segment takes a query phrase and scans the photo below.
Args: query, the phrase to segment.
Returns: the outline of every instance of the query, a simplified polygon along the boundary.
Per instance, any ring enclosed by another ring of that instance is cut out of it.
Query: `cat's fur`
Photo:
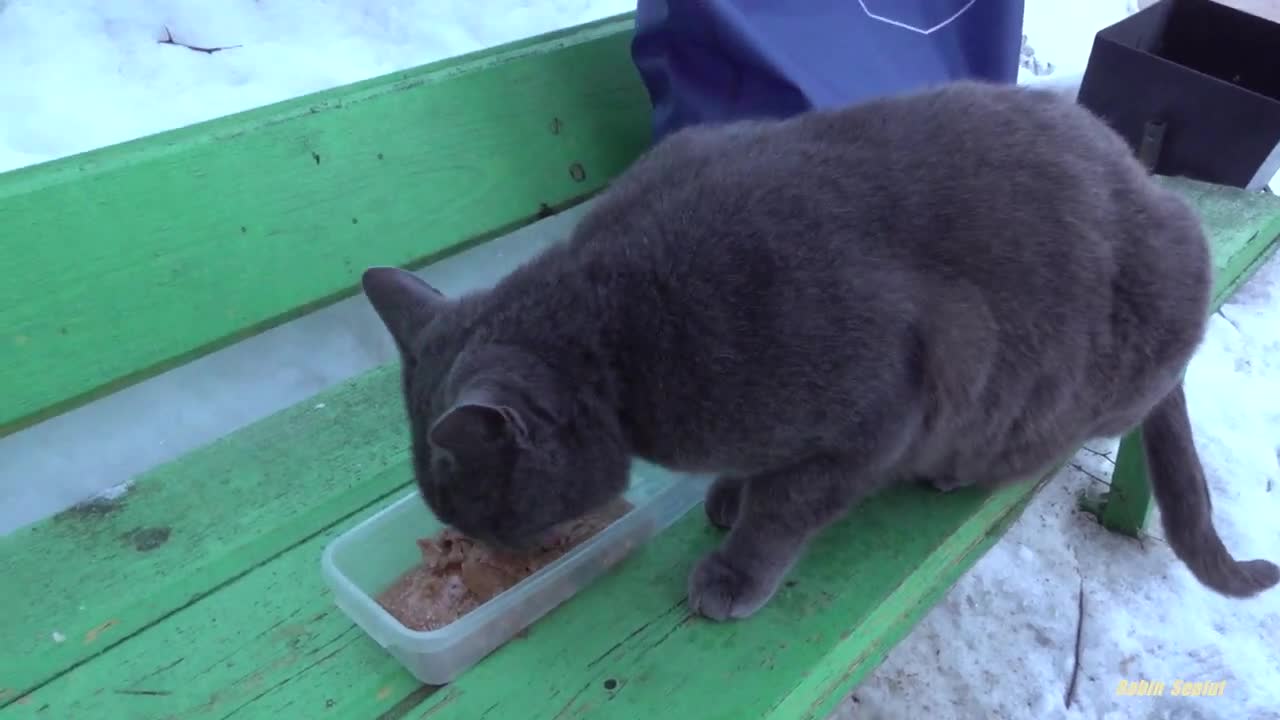
[[[695,566],[688,585],[691,607],[711,618],[745,617],[764,605],[812,536],[866,496],[892,482],[926,480],[942,488],[1013,481],[1043,472],[1091,437],[1118,435],[1142,423],[1154,490],[1169,542],[1202,584],[1230,596],[1249,596],[1276,584],[1280,571],[1266,560],[1234,561],[1213,528],[1209,496],[1187,418],[1180,374],[1203,336],[1210,295],[1212,266],[1198,218],[1182,200],[1151,181],[1120,138],[1079,106],[1045,92],[960,82],[941,89],[778,121],[752,121],[680,131],[654,147],[597,200],[566,243],[548,250],[484,292],[447,300],[410,273],[384,267],[367,270],[363,288],[399,345],[417,478],[426,501],[441,518],[468,534],[493,543],[521,546],[555,523],[600,505],[625,489],[630,455],[682,470],[717,473],[705,507],[713,523],[731,528],[722,546]]]

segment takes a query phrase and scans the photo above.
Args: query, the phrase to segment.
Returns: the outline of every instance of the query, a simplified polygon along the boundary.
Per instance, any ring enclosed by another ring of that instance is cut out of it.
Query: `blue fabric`
[[[962,78],[1011,83],[1017,79],[1024,0],[638,0],[636,35],[632,44],[632,57],[649,91],[654,111],[655,140],[688,124],[721,122],[748,117],[783,117],[812,108],[840,106]]]

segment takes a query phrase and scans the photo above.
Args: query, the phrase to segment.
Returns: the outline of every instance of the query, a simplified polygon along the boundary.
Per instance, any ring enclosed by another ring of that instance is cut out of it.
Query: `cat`
[[[925,481],[942,490],[1017,481],[1046,472],[1090,438],[1118,436],[1141,424],[1152,484],[1169,543],[1200,583],[1227,596],[1249,597],[1278,583],[1280,568],[1266,560],[1236,561],[1212,525],[1210,498],[1189,425],[1181,377],[1206,328],[1212,278],[1208,245],[1194,210],[1147,175],[1123,140],[1087,110],[1050,92],[974,82],[955,83],[840,109],[687,128],[654,145],[594,201],[565,242],[551,247],[485,290],[449,299],[408,271],[377,266],[364,271],[362,288],[399,349],[415,476],[427,504],[443,521],[486,543],[523,548],[556,524],[601,506],[625,490],[632,456],[689,473],[715,473],[704,504],[710,522],[729,531],[720,546],[693,566],[687,598],[692,610],[714,620],[748,617],[766,604],[813,536],[864,498],[894,483]]]

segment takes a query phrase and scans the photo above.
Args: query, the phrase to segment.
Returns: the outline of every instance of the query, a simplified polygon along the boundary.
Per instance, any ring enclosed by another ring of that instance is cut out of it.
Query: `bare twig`
[[[211,55],[218,52],[242,47],[241,45],[210,47],[195,46],[176,41],[173,36],[169,28],[165,25],[164,29],[166,34],[165,38],[158,41],[159,44],[166,44],[185,48],[192,51]]]
[[[1168,542],[1162,538],[1144,531],[1140,531],[1138,538],[1141,547],[1145,550],[1145,542],[1148,540],[1161,544],[1168,545]]]
[[[1085,469],[1084,467],[1077,463],[1071,463],[1070,466],[1096,481],[1110,488],[1111,483],[1110,481],[1099,476]]]
[[[1218,309],[1215,313],[1229,324],[1238,332],[1240,332],[1240,328],[1233,320],[1229,318],[1223,313],[1221,309]]]
[[[1084,614],[1084,588],[1083,577],[1077,568],[1080,578],[1078,600],[1078,616],[1074,648],[1074,663],[1067,690],[1064,696],[1064,705],[1069,710],[1073,702],[1076,688],[1081,661],[1082,633]]]
[[[1086,446],[1082,446],[1081,449],[1095,456],[1102,458],[1114,466],[1116,462],[1111,458],[1110,453],[1106,453],[1095,450]]]

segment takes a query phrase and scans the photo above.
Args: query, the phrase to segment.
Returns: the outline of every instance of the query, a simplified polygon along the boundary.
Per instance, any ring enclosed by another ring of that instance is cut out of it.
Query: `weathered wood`
[[[1164,182],[1178,190],[1194,205],[1200,214],[1207,234],[1211,237],[1215,268],[1213,311],[1221,306],[1241,283],[1280,246],[1276,241],[1280,234],[1280,198],[1260,193],[1245,193],[1235,189],[1183,179],[1163,178]],[[1108,492],[1097,502],[1086,503],[1108,529],[1137,538],[1145,528],[1151,515],[1152,501],[1140,431],[1134,431],[1122,439]]]
[[[324,543],[367,515],[367,511],[311,537],[244,576],[165,618],[162,622],[18,700],[11,688],[0,718],[26,718],[253,718],[372,717],[415,689],[416,684],[334,607],[319,574],[319,555]],[[81,634],[69,635],[66,644],[82,644]],[[97,618],[110,616],[91,609],[83,611]],[[341,657],[352,661],[344,665],[334,661]],[[346,714],[352,707],[362,711]]]
[[[395,370],[388,368],[355,380],[146,474],[120,499],[94,501],[0,539],[0,648],[0,686],[12,695],[27,691],[184,607],[407,483],[407,444]],[[67,639],[56,643],[54,632]]]
[[[140,477],[128,494],[116,500],[90,503],[0,540],[0,574],[12,583],[0,583],[0,643],[17,651],[12,656],[0,652],[0,688],[10,688],[9,696],[50,678],[318,531],[404,483],[407,477],[386,472],[408,456],[396,369],[384,368],[342,385]],[[471,248],[431,266],[425,273],[433,282],[454,292],[483,287],[563,236],[544,227],[538,232],[520,232]],[[109,622],[88,644],[67,645],[52,642],[52,631],[77,638]],[[564,229],[580,211],[574,209],[552,224]],[[30,600],[36,595],[48,596],[38,604]]]
[[[910,488],[878,498],[820,539],[773,604],[749,623],[717,624],[689,618],[685,605],[685,583],[690,565],[719,540],[698,509],[604,577],[447,688],[432,696],[335,608],[317,569],[323,544],[360,517],[350,519],[311,538],[173,614],[102,655],[57,678],[0,712],[4,718],[91,717],[206,719],[304,717],[370,718],[399,709],[392,717],[474,718],[639,717],[651,710],[659,717],[818,717],[850,685],[876,665],[882,655],[999,534],[1032,492],[1026,484],[993,496],[967,491],[945,496]]]
[[[1242,191],[1236,188],[1214,185],[1182,178],[1160,178],[1163,183],[1182,194],[1200,214],[1206,234],[1210,238],[1215,270],[1213,308],[1219,308],[1230,296],[1277,248],[1275,241],[1280,235],[1280,198],[1266,193]]]
[[[1147,525],[1153,504],[1153,500],[1148,481],[1148,473],[1141,429],[1137,429],[1122,438],[1117,454],[1110,487],[1097,504],[1086,506],[1097,514],[1103,526],[1113,531],[1138,538]]]
[[[989,496],[971,491],[940,495],[907,488],[875,499],[820,539],[773,604],[749,622],[717,625],[688,617],[683,605],[688,567],[717,540],[697,509],[608,575],[444,690],[423,689],[335,609],[319,575],[318,556],[324,542],[404,488],[410,475],[394,371],[384,367],[145,475],[123,499],[84,506],[0,540],[0,717],[212,718],[351,717],[635,717],[654,709],[662,717],[819,717],[859,680],[1000,534],[1034,492],[1027,484]],[[35,213],[32,198],[108,198],[113,212],[77,211],[40,235],[66,241],[62,252],[15,245],[19,268],[79,254],[86,269],[61,264],[68,277],[34,297],[50,311],[84,298],[106,298],[133,269],[70,231],[120,216],[123,201],[99,184],[139,166],[136,188],[153,188],[166,203],[180,199],[145,176],[187,177],[186,191],[212,187],[202,177],[230,178],[233,162],[211,147],[237,147],[238,163],[255,147],[293,174],[300,152],[316,173],[333,159],[338,168],[304,198],[279,187],[253,186],[275,198],[259,207],[262,246],[234,240],[224,252],[279,272],[304,240],[329,247],[305,262],[340,294],[356,277],[333,249],[350,242],[354,265],[414,260],[443,246],[406,240],[422,229],[456,241],[529,216],[534,184],[568,155],[591,159],[584,187],[550,181],[557,197],[570,198],[622,168],[647,137],[648,109],[626,57],[628,21],[599,25],[498,50],[498,57],[408,73],[404,84],[379,79],[324,96],[350,99],[299,115],[302,101],[179,132],[18,173],[0,181],[0,213]],[[1186,183],[1213,235],[1221,293],[1259,263],[1271,228],[1276,209],[1240,192]],[[251,283],[222,266],[218,282],[190,261],[205,245],[173,239],[159,265],[174,273],[172,286],[150,287],[145,295],[181,305],[185,286],[204,297],[237,297]],[[390,172],[357,152],[374,150],[373,140],[344,140],[363,106],[401,117],[377,133],[431,133],[430,141],[393,141],[416,164]],[[361,205],[360,225],[379,230],[359,237],[331,227],[360,196],[386,195],[382,183],[413,189],[438,170],[444,179],[397,202]],[[279,306],[267,323],[325,295],[285,278],[278,289],[252,289],[254,313]],[[523,116],[561,109],[545,132],[565,141],[503,158],[538,124]],[[138,330],[110,303],[84,312],[123,322],[93,327],[102,342]],[[79,381],[100,389],[125,380],[67,374],[43,391],[52,398]],[[23,334],[48,362],[65,346],[42,331]],[[151,248],[179,228],[143,211]],[[0,408],[0,428],[48,409],[33,393],[35,411]],[[486,194],[456,208],[439,205],[456,186]],[[0,320],[23,319],[10,313],[16,286],[0,286]],[[152,323],[184,317],[182,309],[143,308]],[[177,156],[205,158],[204,175],[176,162]],[[0,341],[0,364],[25,358]],[[19,386],[10,371],[0,383],[0,396]],[[0,247],[8,251],[13,237],[0,228]],[[232,205],[253,200],[233,187]],[[203,242],[223,237],[198,227]],[[250,328],[243,312],[229,325]],[[273,145],[239,137],[273,137]]]
[[[234,435],[146,477],[119,507],[85,508],[0,542],[0,571],[24,594],[6,593],[0,610],[16,622],[0,626],[6,648],[0,703],[15,717],[78,717],[93,710],[105,717],[167,718],[309,716],[472,717],[632,717],[651,709],[665,715],[821,717],[999,535],[1032,493],[1025,484],[988,498],[972,492],[944,496],[907,489],[874,500],[821,538],[774,603],[750,622],[716,626],[686,616],[683,585],[691,563],[717,539],[696,510],[604,578],[441,692],[425,691],[332,607],[317,567],[320,549],[360,507],[365,513],[405,486],[409,476],[393,376],[386,368]],[[1215,263],[1223,277],[1262,255],[1254,232],[1214,232]],[[1246,210],[1257,198],[1236,193],[1241,209],[1220,217],[1245,217],[1264,230],[1280,215]],[[51,639],[55,630],[68,637],[61,645]]]
[[[120,359],[209,329],[193,309],[224,296],[240,307],[285,307],[327,283],[351,284],[365,264],[404,263],[422,254],[457,248],[473,233],[532,218],[542,198],[553,204],[599,187],[642,150],[648,137],[647,102],[629,61],[630,19],[597,23],[468,57],[0,176],[0,247],[6,254],[6,280],[0,282],[0,328],[27,338],[20,348],[0,335],[0,425],[25,411],[15,409],[78,373],[96,373]],[[394,371],[383,370],[355,381],[148,474],[122,500],[86,505],[0,540],[0,646],[0,703],[57,675],[404,484],[405,439]],[[217,196],[216,207],[250,208],[272,240],[213,243],[202,202]],[[325,139],[329,160],[303,168],[323,175],[293,178],[288,138]],[[72,224],[90,222],[95,208],[122,215],[106,251],[70,233]],[[68,314],[105,320],[64,348],[61,332],[46,331]],[[144,198],[103,185],[107,180],[129,182],[133,193],[170,184],[220,192]],[[345,203],[363,204],[368,212],[357,238],[349,221],[328,227],[319,222]],[[140,273],[181,264],[159,287],[143,282]],[[45,262],[63,273],[56,284],[39,285],[50,273],[20,269]],[[76,262],[53,262],[52,254],[74,247],[89,253]],[[73,195],[89,205],[47,206],[59,193]],[[569,159],[590,168],[586,182],[570,178]],[[157,259],[139,256],[140,246],[181,254]],[[158,224],[155,207],[175,214],[172,225]],[[41,219],[38,237],[14,228]],[[122,206],[132,200],[141,215],[127,218]],[[270,177],[279,187],[253,184]]]
[[[417,263],[475,237],[507,229],[594,192],[631,162],[649,141],[648,99],[628,55],[632,21],[626,16],[442,62],[0,175],[0,256],[5,258],[0,303],[0,435],[352,292],[365,265]]]

